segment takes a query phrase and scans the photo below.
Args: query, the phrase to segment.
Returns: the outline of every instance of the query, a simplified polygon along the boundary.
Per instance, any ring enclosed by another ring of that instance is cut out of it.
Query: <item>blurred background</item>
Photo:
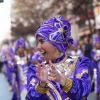
[[[35,32],[38,27],[45,19],[56,16],[61,15],[71,23],[72,27],[72,38],[73,36],[74,40],[79,41],[80,44],[84,44],[84,40],[85,42],[88,37],[91,41],[95,33],[96,34],[100,35],[100,0],[0,0],[0,49],[5,49],[10,46],[13,46],[16,39],[20,38],[18,37],[23,37],[27,42],[28,46],[31,48],[36,46],[36,41],[34,37]],[[11,99],[7,99],[1,98],[5,96],[1,96],[2,94],[1,90],[5,93],[9,92],[8,93],[6,97],[9,98],[7,97],[11,98],[12,93],[2,88],[2,86],[7,87],[8,83],[6,83],[5,77],[1,75],[1,76],[4,81],[4,83],[0,82],[0,87],[0,100],[9,100]],[[88,98],[88,100],[95,100],[95,93],[92,93]],[[1,82],[1,77],[0,80]]]
[[[75,40],[84,40],[85,37],[90,37],[97,32],[100,34],[100,0],[0,0],[0,47],[3,44],[11,45],[17,38],[22,37],[28,41],[30,45],[33,41],[34,35],[36,31],[36,30],[41,23],[42,22],[46,19],[50,17],[55,17],[53,16],[61,15],[71,23],[72,27],[72,36],[74,39]],[[31,38],[31,39],[28,38],[32,37]]]

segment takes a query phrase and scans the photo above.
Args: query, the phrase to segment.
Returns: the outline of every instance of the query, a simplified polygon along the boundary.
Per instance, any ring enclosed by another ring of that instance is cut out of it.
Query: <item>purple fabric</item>
[[[8,47],[7,50],[6,49],[3,53],[4,59],[3,60],[5,68],[5,73],[7,78],[10,85],[12,85],[12,68],[14,72],[15,70],[16,69],[12,67],[11,64],[14,59],[14,53],[12,48],[10,47]]]
[[[93,39],[93,43],[95,46],[96,43],[100,43],[100,36],[96,35],[94,35]]]
[[[68,93],[62,91],[62,90],[59,83],[57,82],[50,81],[50,82],[56,89],[60,95],[62,99],[63,100],[65,100],[68,96],[70,99],[68,100],[80,100],[84,97],[87,97],[90,91],[90,81],[88,77],[88,73],[84,73],[81,78],[76,78],[75,75],[81,73],[82,73],[83,70],[88,70],[89,64],[90,62],[88,58],[84,57],[81,58],[80,57],[76,65],[76,68],[68,77],[73,80],[73,83],[71,88]],[[28,92],[26,96],[26,100],[30,100],[28,99],[33,100],[31,99],[36,100],[50,100],[50,98],[45,94],[41,94],[37,92],[36,93],[35,86],[38,82],[39,81],[35,74],[36,74],[36,69],[35,69],[36,67],[34,66],[30,66],[30,72],[28,78],[28,84],[27,86]],[[55,100],[59,100],[59,99],[56,94],[55,94],[53,90],[49,89],[51,91],[49,91],[54,99]],[[30,83],[32,79],[36,80],[34,82],[34,84]]]
[[[1,60],[6,61],[8,60],[8,56],[12,58],[14,57],[14,52],[12,48],[10,47],[9,47],[5,50],[4,50],[2,55],[3,59]]]
[[[41,62],[45,61],[44,60],[44,58],[42,58],[40,54],[36,53],[32,56],[31,61],[33,60],[37,60]]]
[[[98,61],[92,60],[91,63],[93,70],[95,68],[97,72],[96,75],[97,75],[96,82],[97,83],[94,88],[96,88],[96,93],[100,93],[100,68],[99,67],[100,61]]]
[[[74,40],[73,43],[73,47],[77,47],[78,46],[78,42]]]
[[[22,99],[22,94],[23,92],[27,93],[24,91],[27,91],[27,79],[28,65],[28,61],[27,63],[25,62],[24,64],[24,58],[23,58],[19,61],[22,61],[18,64],[17,65],[17,76],[16,77],[18,78],[16,78],[18,86],[18,90],[20,91],[18,91],[20,96],[20,100]],[[23,93],[23,98],[25,98],[25,95]],[[25,58],[26,58],[26,57],[25,56]]]
[[[96,61],[100,60],[100,56],[97,51],[99,50],[96,49],[94,50],[93,50],[90,52],[91,54],[92,59]],[[100,53],[100,50],[99,51]]]
[[[96,80],[96,84],[94,88],[96,89],[96,93],[100,93],[100,56],[98,55],[96,50],[94,51],[93,49],[91,52],[92,58],[93,58],[91,62],[92,70],[93,72],[93,69],[96,69],[97,73],[96,71],[96,77],[97,75]]]
[[[26,84],[21,84],[21,77],[20,72],[24,75],[22,76],[25,76],[26,78],[28,70],[28,65],[26,64],[22,65],[20,65],[21,69],[22,69],[22,73],[21,71],[19,72],[18,72],[20,80],[19,79],[20,83],[19,82],[20,86],[20,94],[21,92],[25,87],[26,89]]]
[[[11,84],[12,86],[12,73],[10,71],[10,66],[7,61],[6,63],[5,61],[4,65],[6,66],[6,73],[7,71],[6,76],[8,80],[10,86]]]
[[[10,54],[14,54],[14,52],[12,48],[10,47],[8,47],[6,51],[7,52],[12,53]]]
[[[53,45],[57,47],[61,52],[66,52],[66,49],[68,45],[68,43],[73,43],[73,39],[71,37],[71,28],[70,23],[61,16],[57,18],[53,17],[55,18],[51,18],[49,19],[44,21],[43,23],[38,29],[35,36],[36,36],[36,39],[38,35],[42,37]]]
[[[15,45],[15,51],[21,46],[25,48],[26,50],[25,40],[22,38],[20,38],[16,40]]]
[[[39,60],[40,55],[36,53],[32,56],[32,60]]]

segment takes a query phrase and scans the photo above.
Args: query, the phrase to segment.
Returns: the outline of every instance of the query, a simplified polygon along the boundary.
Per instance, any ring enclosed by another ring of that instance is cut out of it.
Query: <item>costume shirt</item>
[[[18,81],[17,79],[18,83],[19,90],[20,98],[21,100],[25,100],[25,97],[27,93],[27,74],[28,68],[27,57],[25,56],[23,57],[15,56],[17,62],[18,76]]]
[[[88,58],[84,57],[76,57],[78,56],[72,57],[71,56],[69,57],[65,56],[64,58],[60,58],[60,61],[56,63],[54,63],[54,65],[59,73],[61,73],[65,75],[66,75],[66,77],[72,80],[71,88],[67,92],[62,89],[63,87],[57,82],[53,81],[49,81],[49,77],[48,79],[48,83],[47,86],[48,90],[47,92],[42,94],[38,92],[37,93],[36,86],[38,84],[39,80],[36,76],[36,67],[34,66],[30,66],[30,74],[28,74],[28,82],[27,86],[28,92],[26,96],[26,100],[80,100],[85,97],[87,97],[90,91],[90,81],[88,77],[88,70],[89,64],[90,62]],[[49,65],[47,65],[48,70],[50,69]],[[69,85],[70,87],[70,84]]]

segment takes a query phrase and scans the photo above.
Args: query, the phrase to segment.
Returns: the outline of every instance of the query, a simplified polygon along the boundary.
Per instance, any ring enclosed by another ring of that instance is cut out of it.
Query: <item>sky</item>
[[[10,22],[11,18],[10,20],[10,12],[11,4],[11,0],[4,0],[4,2],[2,3],[0,3],[0,42],[4,40],[6,37],[7,39],[7,36],[10,32],[11,23]]]

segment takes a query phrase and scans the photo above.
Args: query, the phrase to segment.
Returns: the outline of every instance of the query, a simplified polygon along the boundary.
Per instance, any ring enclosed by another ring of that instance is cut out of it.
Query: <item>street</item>
[[[11,100],[12,96],[12,91],[11,93],[8,89],[9,85],[6,78],[4,74],[0,73],[0,100]]]
[[[89,95],[87,100],[96,100],[95,95],[95,93],[90,93],[90,95]]]
[[[5,76],[3,75],[5,74],[0,73],[0,100],[11,100],[12,96],[12,91],[11,93],[8,89],[9,85],[7,81]],[[91,93],[88,97],[88,99],[86,100],[96,100],[95,97],[95,93]]]

